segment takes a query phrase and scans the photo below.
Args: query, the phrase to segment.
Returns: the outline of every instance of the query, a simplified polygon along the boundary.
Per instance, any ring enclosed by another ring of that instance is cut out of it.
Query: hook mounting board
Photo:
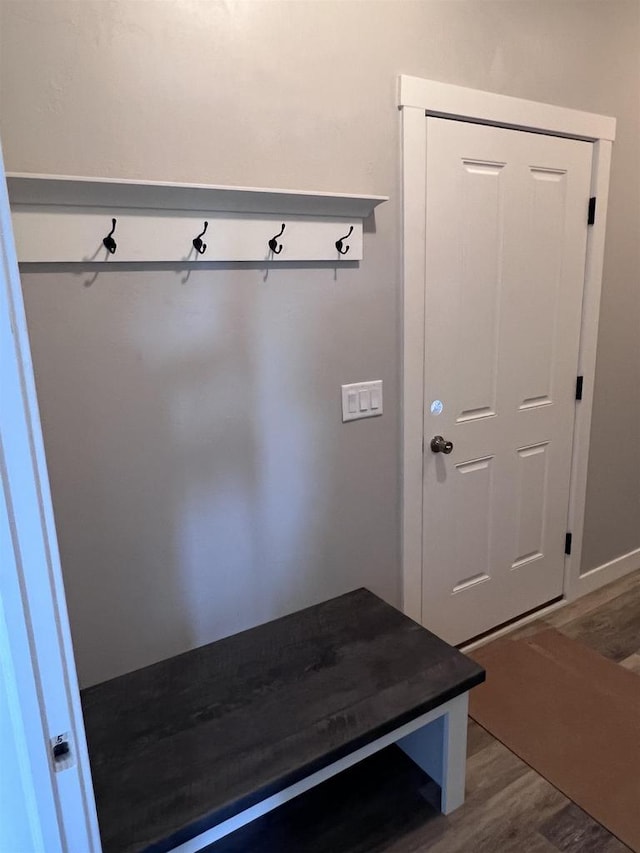
[[[7,179],[19,262],[24,263],[140,263],[167,262],[171,263],[291,261],[357,261],[363,259],[363,222],[386,197],[299,191],[132,181],[9,173]],[[209,223],[205,253],[199,254],[192,246],[206,219]],[[116,218],[116,252],[111,254],[102,243]],[[280,230],[283,222],[287,227],[278,241],[283,250],[277,255],[270,250],[269,242]],[[340,254],[335,243],[351,228],[348,253]]]

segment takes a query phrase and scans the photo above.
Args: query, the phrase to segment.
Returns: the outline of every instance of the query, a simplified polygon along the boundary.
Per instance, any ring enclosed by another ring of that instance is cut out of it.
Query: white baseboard
[[[640,548],[637,548],[606,563],[592,569],[578,577],[575,583],[576,599],[622,577],[640,567]]]

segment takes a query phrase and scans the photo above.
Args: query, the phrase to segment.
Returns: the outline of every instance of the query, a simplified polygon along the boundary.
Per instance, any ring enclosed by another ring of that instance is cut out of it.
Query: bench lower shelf
[[[359,853],[376,850],[417,850],[416,839],[425,837],[425,850],[430,840],[439,837],[446,827],[446,820],[438,808],[440,788],[396,746],[392,745],[230,834],[204,849],[203,853],[282,853],[289,850],[298,853],[327,853],[332,850],[341,853]]]
[[[465,693],[424,715],[281,791],[173,849],[172,853],[195,853],[309,790],[393,744],[397,746],[440,787],[440,810],[447,815],[464,803],[467,729],[468,697]]]

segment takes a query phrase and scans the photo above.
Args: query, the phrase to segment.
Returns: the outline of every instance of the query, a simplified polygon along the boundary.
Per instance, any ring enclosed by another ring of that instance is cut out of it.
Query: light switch
[[[382,379],[346,385],[342,385],[342,422],[382,415],[383,409]]]

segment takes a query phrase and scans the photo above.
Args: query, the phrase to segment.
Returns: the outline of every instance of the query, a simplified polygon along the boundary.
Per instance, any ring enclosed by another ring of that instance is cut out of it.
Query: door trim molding
[[[611,141],[615,139],[616,119],[611,117],[464,87],[405,75],[400,75],[398,101],[400,108],[415,108],[425,111],[431,116],[445,117],[592,141],[601,140]]]
[[[31,790],[31,829],[36,851],[81,851],[99,853],[101,846],[82,712],[66,606],[25,314],[12,228],[2,153],[0,146],[0,386],[3,395],[0,410],[0,526],[4,532],[2,544],[8,553],[0,581],[0,643],[0,677],[5,677],[10,701],[16,710],[7,735],[14,738],[21,753],[21,781],[26,793]],[[72,754],[68,764],[55,766],[52,754],[52,738],[67,734]]]
[[[424,310],[426,199],[426,115],[430,115],[585,140],[594,142],[590,193],[598,198],[596,223],[588,230],[578,372],[585,377],[582,401],[576,403],[567,529],[573,533],[573,553],[565,558],[564,596],[569,601],[602,584],[581,582],[580,572],[593,396],[612,142],[615,137],[616,119],[609,117],[404,75],[399,79],[398,101],[402,122],[402,279],[403,283],[402,444],[402,543],[403,610],[412,618],[421,623],[423,574],[422,563],[424,360]],[[608,572],[601,575],[604,584]]]

